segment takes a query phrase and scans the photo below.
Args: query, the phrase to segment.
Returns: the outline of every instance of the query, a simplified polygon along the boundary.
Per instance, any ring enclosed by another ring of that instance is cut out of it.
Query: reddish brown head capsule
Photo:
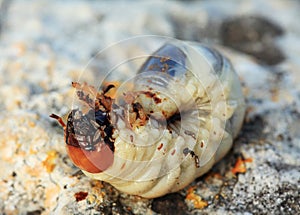
[[[104,140],[98,133],[101,133],[101,131],[94,128],[94,124],[86,124],[87,120],[87,116],[82,116],[78,119],[74,119],[75,115],[79,114],[79,110],[74,110],[69,114],[67,123],[66,125],[60,117],[51,113],[50,117],[57,119],[64,129],[64,134],[67,151],[68,154],[74,164],[81,169],[91,173],[98,173],[103,171],[107,169],[113,162],[113,143],[107,145]],[[81,127],[84,130],[78,131],[81,125],[86,127]],[[78,125],[78,129],[76,128]]]
[[[81,85],[77,83],[73,83],[73,86],[78,90],[77,94],[80,100],[82,100],[89,109],[88,113],[84,113],[77,109],[71,111],[68,116],[66,124],[59,115],[51,114],[50,116],[58,121],[64,129],[64,136],[68,154],[75,165],[81,169],[91,173],[98,173],[104,171],[112,165],[114,158],[113,151],[114,153],[114,140],[112,136],[114,129],[112,125],[111,126],[109,111],[110,107],[106,107],[112,102],[110,98],[102,94],[98,93],[95,98],[91,98],[95,95],[90,95],[91,89],[86,85]],[[92,104],[92,99],[96,101]]]

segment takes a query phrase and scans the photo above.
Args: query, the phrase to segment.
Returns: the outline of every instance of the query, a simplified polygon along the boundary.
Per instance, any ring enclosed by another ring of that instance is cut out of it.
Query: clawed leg
[[[49,117],[56,119],[59,123],[65,130],[66,126],[66,125],[63,121],[61,117],[57,115],[52,113]]]
[[[77,90],[77,94],[78,98],[91,108],[96,110],[94,111],[96,111],[100,110],[104,112],[107,112],[111,110],[112,103],[115,96],[116,90],[119,85],[118,82],[105,83],[102,90],[98,92],[95,88],[95,87],[87,85],[86,83],[82,84],[81,84],[77,82],[72,82],[72,86]]]
[[[72,82],[72,86],[77,90],[77,95],[79,99],[80,100],[84,102],[84,104],[89,106],[90,108],[95,109],[95,102],[97,95],[98,94],[96,89],[92,86],[87,85],[86,83],[82,84],[81,84],[77,82]]]

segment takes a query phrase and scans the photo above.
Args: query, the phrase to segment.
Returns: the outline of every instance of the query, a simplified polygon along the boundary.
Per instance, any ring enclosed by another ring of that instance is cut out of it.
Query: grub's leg
[[[65,130],[66,126],[66,125],[63,121],[61,117],[55,114],[51,114],[49,117],[56,119],[59,123]]]
[[[144,110],[142,106],[140,105],[142,104],[136,103],[135,104],[136,109],[137,107],[139,117],[141,121],[142,125],[145,125],[147,120],[147,115]]]
[[[79,99],[80,100],[87,104],[87,105],[93,109],[95,108],[95,101],[97,94],[97,90],[92,86],[87,85],[86,83],[82,84],[81,84],[77,82],[72,82],[72,86],[77,90],[77,95]]]

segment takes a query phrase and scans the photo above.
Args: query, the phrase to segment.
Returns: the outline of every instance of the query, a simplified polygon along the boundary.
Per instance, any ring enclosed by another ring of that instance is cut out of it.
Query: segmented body
[[[83,86],[77,85],[80,92],[79,96],[95,113],[95,126],[90,131],[94,132],[93,140],[107,146],[113,152],[113,159],[106,169],[91,172],[83,169],[84,174],[92,178],[108,182],[118,189],[124,192],[150,198],[161,196],[170,192],[178,191],[206,172],[220,159],[227,153],[242,124],[245,109],[243,96],[238,78],[228,60],[214,50],[196,43],[188,43],[172,42],[166,44],[150,56],[138,71],[133,83],[134,87],[116,94],[115,98],[104,96],[113,86],[103,88],[101,92],[94,96],[94,105],[90,105]],[[82,118],[91,118],[88,111]],[[74,129],[68,130],[70,124],[65,131],[73,133]],[[80,137],[85,131],[78,131]],[[85,151],[91,148],[84,148]]]
[[[142,129],[132,129],[127,127],[120,116],[116,123],[119,134],[115,141],[115,147],[114,162],[111,168],[101,173],[95,174],[85,173],[91,177],[109,182],[121,191],[146,197],[155,197],[163,195],[169,192],[174,192],[184,187],[209,170],[215,162],[224,156],[231,147],[233,139],[237,134],[242,122],[244,113],[244,104],[238,79],[229,62],[217,52],[213,50],[198,44],[190,44],[184,47],[173,44],[167,44],[156,52],[144,64],[139,71],[139,75],[135,81],[135,95],[132,104],[141,104],[146,115],[151,116],[156,120],[163,119],[166,125],[163,129],[158,126],[144,124]],[[199,55],[204,58],[199,60]]]

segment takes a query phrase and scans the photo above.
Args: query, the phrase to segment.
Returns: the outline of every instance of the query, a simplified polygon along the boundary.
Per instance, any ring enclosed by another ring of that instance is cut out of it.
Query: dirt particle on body
[[[87,195],[88,197],[88,192],[85,192],[81,191],[76,193],[75,192],[74,196],[77,202],[81,201],[85,199],[86,199]]]

